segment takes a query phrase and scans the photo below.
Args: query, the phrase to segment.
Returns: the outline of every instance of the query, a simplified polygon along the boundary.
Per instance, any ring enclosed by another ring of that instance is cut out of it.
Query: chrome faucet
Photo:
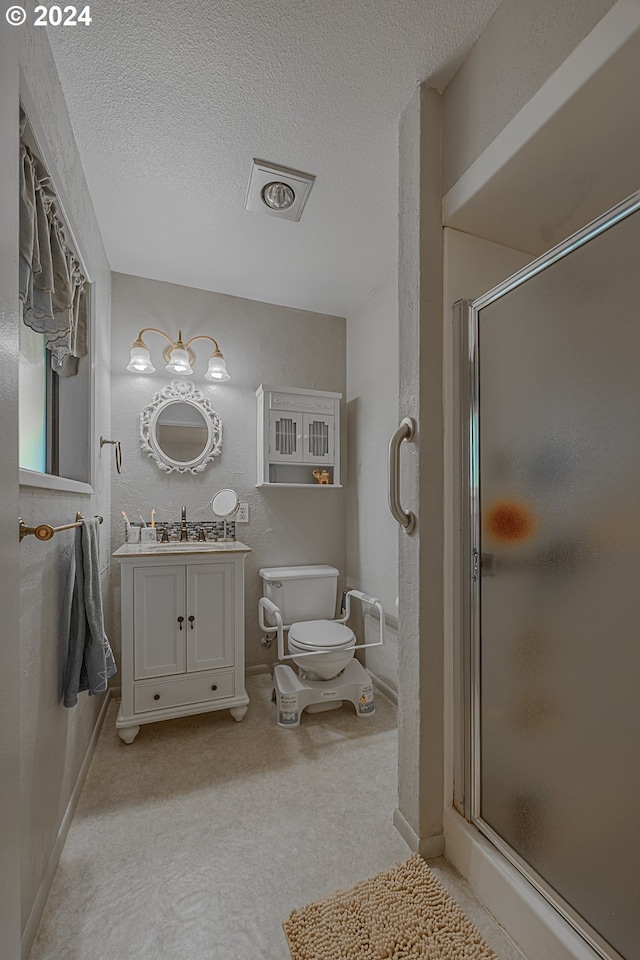
[[[181,509],[181,520],[180,541],[188,541],[188,532],[186,516],[186,507],[184,504]]]

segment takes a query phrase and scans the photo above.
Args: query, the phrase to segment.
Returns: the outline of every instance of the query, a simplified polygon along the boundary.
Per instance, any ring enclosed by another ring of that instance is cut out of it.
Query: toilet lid
[[[298,646],[317,649],[347,646],[355,641],[353,631],[342,623],[326,620],[311,621],[294,623],[289,630],[289,639],[294,641]]]

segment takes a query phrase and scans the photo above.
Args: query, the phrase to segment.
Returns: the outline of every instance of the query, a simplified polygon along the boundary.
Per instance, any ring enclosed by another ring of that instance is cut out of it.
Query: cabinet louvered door
[[[314,413],[303,415],[303,441],[304,445],[303,456],[304,462],[315,464],[335,464],[335,437],[334,416]]]
[[[293,411],[270,411],[269,420],[269,461],[274,463],[279,462],[303,462],[303,414]]]

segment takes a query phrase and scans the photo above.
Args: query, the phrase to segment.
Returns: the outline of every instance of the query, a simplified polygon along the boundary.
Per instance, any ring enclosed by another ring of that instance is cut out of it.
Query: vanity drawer
[[[134,711],[138,713],[219,699],[234,696],[234,672],[230,671],[202,676],[189,676],[177,679],[162,679],[155,681],[136,682],[134,692]]]

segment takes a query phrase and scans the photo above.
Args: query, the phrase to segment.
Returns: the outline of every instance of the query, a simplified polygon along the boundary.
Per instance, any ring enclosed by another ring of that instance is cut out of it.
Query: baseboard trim
[[[444,851],[444,837],[442,834],[424,838],[419,837],[399,809],[395,808],[393,815],[393,824],[412,851],[417,853],[425,859],[441,856]]]
[[[390,686],[376,675],[370,669],[366,668],[372,680],[374,688],[384,696],[397,707],[398,703],[398,696],[397,691]]]
[[[246,666],[245,671],[245,676],[253,676],[272,673],[275,664],[268,664],[264,663],[250,666]]]
[[[33,944],[66,839],[80,796],[112,695],[108,689],[98,716],[73,790],[63,817],[40,884],[21,939],[21,952],[22,960],[27,960]]]

